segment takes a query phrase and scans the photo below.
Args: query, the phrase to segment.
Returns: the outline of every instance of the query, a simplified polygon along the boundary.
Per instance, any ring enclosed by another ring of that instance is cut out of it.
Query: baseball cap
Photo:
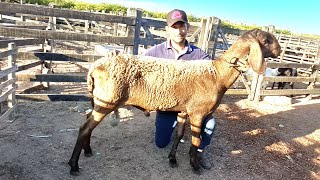
[[[183,10],[175,9],[171,11],[167,14],[167,25],[171,27],[174,23],[181,21],[181,22],[188,23],[187,17],[186,13]]]

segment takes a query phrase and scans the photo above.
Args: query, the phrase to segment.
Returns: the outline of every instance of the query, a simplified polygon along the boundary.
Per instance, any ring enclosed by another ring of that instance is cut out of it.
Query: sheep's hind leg
[[[92,150],[90,146],[90,142],[91,134],[93,130],[101,121],[104,117],[112,111],[113,111],[113,108],[106,108],[99,106],[96,105],[93,110],[92,113],[85,122],[81,125],[75,147],[74,148],[72,155],[68,163],[69,164],[71,168],[70,173],[72,175],[79,175],[79,168],[78,163],[82,148],[85,152],[85,156],[92,156]]]
[[[193,169],[196,174],[200,174],[200,164],[197,151],[199,147],[201,142],[200,137],[201,128],[202,124],[202,117],[195,118],[195,117],[190,116],[191,133],[192,137],[192,145],[190,148],[189,155],[190,153],[190,163],[193,168]]]
[[[176,167],[178,166],[176,158],[176,151],[180,141],[182,138],[184,134],[185,129],[185,125],[186,119],[187,118],[186,114],[183,114],[179,113],[178,116],[177,120],[178,122],[176,132],[176,136],[172,147],[168,157],[169,159],[169,163],[171,167]]]

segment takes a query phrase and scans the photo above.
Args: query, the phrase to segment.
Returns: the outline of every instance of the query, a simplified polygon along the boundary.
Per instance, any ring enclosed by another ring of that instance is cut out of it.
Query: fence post
[[[254,99],[252,99],[256,102],[259,102],[260,100],[261,89],[264,76],[265,75],[258,75],[257,84],[256,82],[256,87],[254,95]]]
[[[22,15],[20,17],[20,21],[26,21],[26,17]],[[20,0],[20,4],[24,4],[24,0]]]
[[[118,23],[113,23],[113,36],[118,36],[118,32],[117,34],[118,30]],[[117,15],[119,15],[118,13]]]
[[[15,81],[7,87],[10,89],[13,88],[14,90],[8,97],[8,105],[9,109],[14,107],[16,104],[15,87],[16,89],[15,82]],[[16,65],[16,53],[15,53],[8,56],[8,67],[15,67]],[[8,75],[8,80],[15,79],[16,79],[15,71],[9,74]],[[8,45],[8,49],[11,50],[15,49],[16,47],[15,43],[9,43]],[[14,110],[10,113],[9,118],[10,119],[12,119],[14,114]]]
[[[208,50],[208,52],[211,56],[213,58],[215,57],[215,53],[217,44],[219,31],[218,30],[220,27],[221,21],[220,19],[216,17],[211,17],[213,18],[212,21],[213,25],[212,26],[211,35],[213,35],[212,43],[213,43],[212,47],[212,51],[211,54]],[[222,34],[220,34],[222,38],[224,38],[224,34],[220,33]],[[210,41],[212,40],[210,39],[209,39]],[[222,30],[221,31],[222,33]]]
[[[56,17],[51,17],[50,15],[47,29],[52,31],[56,31]],[[44,74],[49,74],[51,73],[52,61],[50,60],[49,64],[44,63],[43,65],[47,65],[47,70],[46,68],[44,73],[43,71],[43,67],[41,67],[41,72]],[[55,43],[54,39],[49,39],[51,40],[48,40],[49,45],[50,43],[50,48],[49,52],[55,52],[54,47],[55,47]],[[44,87],[50,88],[50,83],[48,82],[46,82]],[[50,8],[54,8],[55,6],[54,4],[50,4],[49,6]]]
[[[126,47],[125,51],[128,53],[132,52],[132,54],[137,55],[138,55],[139,46],[140,42],[140,30],[141,26],[142,12],[140,9],[134,9],[128,8],[127,11],[127,16],[131,16],[136,17],[135,24],[134,26],[129,26],[127,27],[126,36],[129,37],[134,37],[134,39],[133,46],[126,46]]]
[[[253,72],[253,78],[252,80],[250,94],[249,92],[248,98],[250,101],[254,100],[255,95],[257,86],[259,79],[259,75],[255,72]]]
[[[0,113],[1,115],[3,110],[2,103],[3,102],[0,102]],[[0,89],[0,96],[2,93],[2,89]],[[1,71],[1,65],[0,67],[0,73]],[[0,79],[0,85],[1,83],[1,77]]]
[[[200,48],[202,48],[202,45],[204,40],[205,28],[207,23],[207,19],[203,18],[202,17],[200,24],[201,29],[198,40],[197,46]]]
[[[218,31],[219,25],[220,27],[221,20],[215,17],[211,17],[204,19],[205,18],[202,19],[200,24],[201,30],[198,41],[197,46],[203,50],[207,53],[213,58],[214,58],[215,54],[216,44],[218,37],[219,32]],[[211,46],[212,44],[212,52],[209,48],[209,44]]]
[[[48,28],[46,29],[54,31],[56,30],[56,17],[51,17],[51,16],[49,17]],[[53,39],[51,39],[49,40],[50,44],[50,52],[54,52],[55,51],[54,49],[55,43]],[[52,4],[49,5],[50,8],[54,8],[55,6]]]
[[[283,62],[284,56],[287,49],[288,43],[289,42],[285,42],[285,44],[282,51],[280,55],[280,62]]]
[[[84,32],[85,34],[89,33],[90,23],[92,23],[88,20],[85,20],[85,28]],[[86,43],[87,46],[90,46],[90,42],[88,40]]]
[[[309,83],[308,87],[306,88],[309,89],[314,89],[315,87],[315,85],[316,79],[318,75],[319,69],[312,67],[312,69],[310,77],[314,78],[314,81]],[[320,64],[320,44],[318,44],[318,50],[316,58],[316,62],[315,60],[314,64]],[[311,100],[312,98],[312,94],[309,94],[307,98],[307,99]]]

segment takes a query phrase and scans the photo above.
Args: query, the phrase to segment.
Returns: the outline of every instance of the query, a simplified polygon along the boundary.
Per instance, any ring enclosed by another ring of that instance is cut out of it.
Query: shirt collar
[[[193,51],[192,47],[186,39],[186,44],[187,48],[188,48],[186,52],[192,52]],[[172,46],[170,42],[172,41],[170,40],[169,39],[166,43],[166,48],[168,49],[172,49]]]

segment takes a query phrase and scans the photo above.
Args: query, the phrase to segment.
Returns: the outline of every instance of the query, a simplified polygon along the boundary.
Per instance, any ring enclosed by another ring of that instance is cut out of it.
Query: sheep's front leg
[[[69,164],[71,168],[70,173],[72,175],[79,175],[79,168],[78,164],[80,153],[81,155],[81,150],[84,149],[86,157],[87,156],[91,156],[92,154],[92,150],[90,146],[90,142],[91,134],[93,130],[101,121],[106,115],[110,113],[113,109],[101,107],[99,106],[95,106],[94,111],[93,109],[92,113],[85,122],[81,125],[75,147],[74,148],[72,155],[68,163]]]
[[[178,116],[177,121],[178,121],[176,129],[176,136],[172,147],[168,157],[169,159],[169,163],[171,167],[177,167],[176,155],[176,151],[180,141],[182,138],[184,134],[185,128],[185,124],[187,116],[187,114],[183,113],[179,113]]]
[[[200,165],[199,160],[197,155],[197,151],[199,147],[201,142],[200,137],[202,122],[202,117],[196,117],[198,118],[192,117],[190,116],[191,133],[192,137],[192,145],[190,148],[189,155],[190,153],[190,163],[193,168],[194,169],[196,173],[198,173],[200,169]]]

